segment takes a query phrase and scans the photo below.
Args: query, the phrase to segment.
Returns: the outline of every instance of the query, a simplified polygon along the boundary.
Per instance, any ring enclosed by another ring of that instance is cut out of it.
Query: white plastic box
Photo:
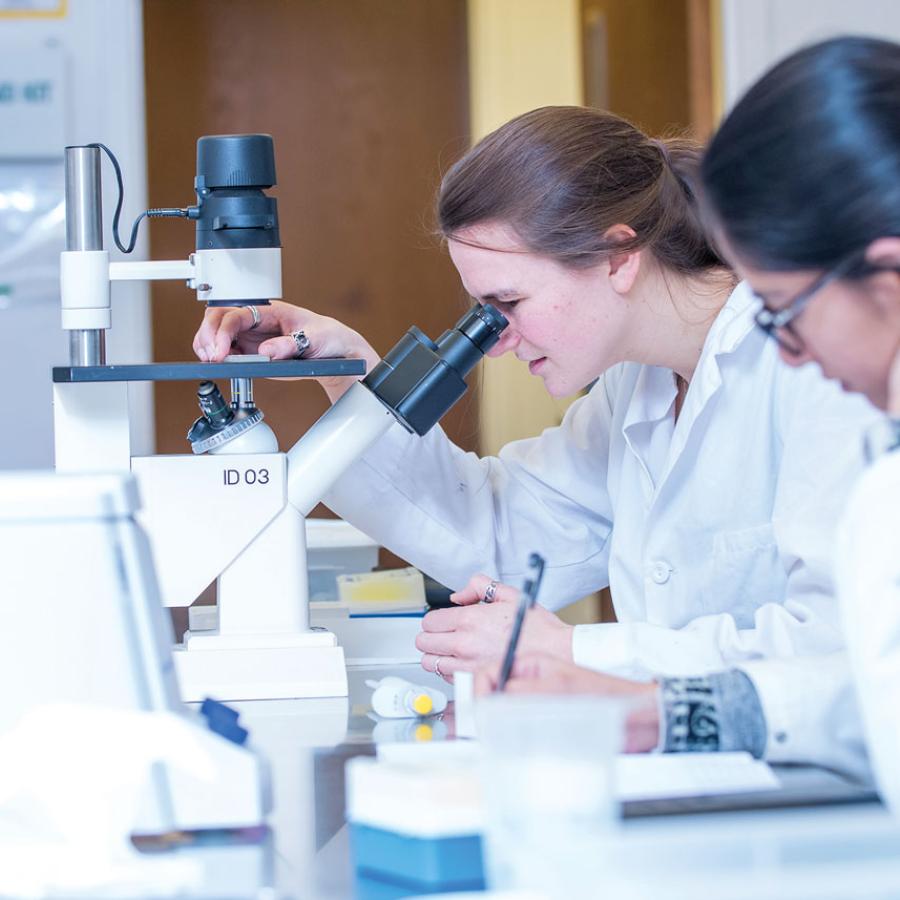
[[[356,574],[370,572],[378,565],[379,544],[345,521],[337,519],[319,519],[311,518],[306,521],[309,580],[309,595],[311,601],[336,601],[338,597],[337,576],[343,574]]]

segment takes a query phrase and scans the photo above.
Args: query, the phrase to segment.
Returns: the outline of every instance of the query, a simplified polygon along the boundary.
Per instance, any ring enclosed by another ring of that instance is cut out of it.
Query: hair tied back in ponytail
[[[647,249],[662,266],[683,274],[698,274],[723,265],[701,226],[689,177],[701,154],[698,144],[682,139],[654,140],[622,118],[600,110],[583,107],[545,107],[520,115],[484,138],[445,174],[438,199],[437,217],[440,234],[449,239],[465,228],[484,222],[501,221],[513,228],[529,251],[547,256],[576,269],[599,264],[612,252],[627,248],[605,236],[614,225],[627,224],[636,235],[627,247]]]

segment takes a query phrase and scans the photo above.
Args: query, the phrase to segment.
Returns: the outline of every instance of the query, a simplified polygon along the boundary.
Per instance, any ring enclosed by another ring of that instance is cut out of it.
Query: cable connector
[[[146,210],[146,217],[151,218],[172,217],[189,218],[189,209],[185,208],[156,208]]]

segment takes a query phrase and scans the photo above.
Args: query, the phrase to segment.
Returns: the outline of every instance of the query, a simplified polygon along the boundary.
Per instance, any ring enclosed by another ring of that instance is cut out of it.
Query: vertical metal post
[[[253,380],[249,378],[233,378],[230,380],[231,396],[231,405],[232,409],[241,409],[250,410],[255,409],[255,405],[253,391]]]
[[[95,147],[71,146],[65,148],[66,243],[68,251],[91,250],[102,250],[102,200],[100,166],[100,149]],[[80,329],[70,331],[70,361],[73,366],[104,365],[106,360],[105,345],[105,331],[101,329]]]

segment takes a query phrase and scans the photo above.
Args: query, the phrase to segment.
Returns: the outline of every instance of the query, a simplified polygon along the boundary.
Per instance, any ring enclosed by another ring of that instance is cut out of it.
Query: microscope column
[[[102,197],[100,167],[100,150],[95,147],[66,147],[65,154],[66,248],[70,251],[102,251]],[[78,328],[70,330],[70,361],[72,366],[105,365],[105,330],[101,328]]]
[[[65,153],[67,250],[60,255],[60,275],[62,328],[70,333],[70,362],[73,367],[106,365],[105,331],[111,326],[110,275],[109,253],[103,249],[100,150],[96,147],[66,147]],[[54,428],[55,462],[58,471],[130,471],[131,449],[127,384],[123,382],[89,383],[54,383]]]

